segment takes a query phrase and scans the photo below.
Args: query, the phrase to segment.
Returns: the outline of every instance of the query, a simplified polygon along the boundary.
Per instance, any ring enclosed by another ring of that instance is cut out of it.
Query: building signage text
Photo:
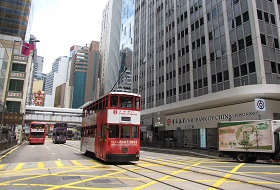
[[[259,115],[258,111],[254,112],[239,113],[235,114],[224,114],[213,116],[209,116],[193,118],[179,118],[173,119],[167,118],[167,126],[179,124],[184,124],[200,122],[204,122],[218,120],[216,121],[223,120],[228,120],[234,118],[250,116]]]
[[[22,95],[22,93],[9,92],[8,95],[10,97],[21,97]]]
[[[12,77],[16,77],[23,78],[25,77],[25,73],[20,73],[12,72],[11,75]]]

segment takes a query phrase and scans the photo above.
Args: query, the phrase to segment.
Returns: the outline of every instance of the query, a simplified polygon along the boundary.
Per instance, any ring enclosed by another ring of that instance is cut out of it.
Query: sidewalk
[[[219,158],[218,155],[219,154],[217,150],[198,149],[179,149],[181,150],[175,149],[169,149],[161,148],[145,147],[141,146],[141,150],[145,151],[156,152],[171,154],[181,155],[185,155],[198,157],[209,158]]]
[[[2,158],[2,156],[6,154],[10,151],[16,147],[21,145],[23,143],[25,142],[23,142],[19,144],[15,143],[17,144],[11,144],[11,146],[6,148],[7,149],[4,149],[0,150],[0,161]]]

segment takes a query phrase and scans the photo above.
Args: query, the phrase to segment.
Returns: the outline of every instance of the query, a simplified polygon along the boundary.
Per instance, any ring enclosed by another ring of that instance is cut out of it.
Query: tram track
[[[197,184],[210,188],[213,188],[221,190],[225,190],[225,189],[217,187],[203,183],[193,180],[181,177],[167,173],[160,171],[152,169],[146,167],[140,166],[136,164],[135,166],[139,167],[140,168],[155,172],[168,176],[182,180],[183,180]],[[184,188],[179,187],[165,182],[161,180],[157,179],[133,170],[132,169],[128,169],[119,165],[115,165],[115,167],[117,167],[121,169],[126,170],[133,173],[141,176],[151,180],[165,185],[169,187],[171,187],[175,189],[184,190]]]
[[[250,176],[242,174],[233,173],[229,171],[225,171],[211,168],[207,167],[197,166],[195,164],[189,163],[187,164],[179,163],[185,161],[186,163],[186,160],[177,160],[175,161],[166,159],[166,160],[157,161],[146,158],[141,158],[141,162],[142,161],[152,164],[156,164],[162,166],[167,167],[178,170],[192,172],[203,175],[214,177],[218,177],[219,179],[223,179],[241,182],[248,185],[252,185],[272,190],[279,190],[279,188],[276,188],[262,184],[258,184],[247,181],[230,176],[228,177],[224,177],[229,174],[241,177],[246,177],[253,178],[257,180],[264,180],[267,182],[275,183],[279,183],[279,181],[267,179],[262,178],[254,176]],[[205,187],[222,190],[223,188],[218,187],[213,185],[208,185],[210,184],[200,182],[189,178],[177,176],[169,173],[154,169],[149,168],[136,163],[135,166],[139,168],[144,169],[148,171],[159,173],[177,179],[183,180],[204,186]],[[182,189],[181,187],[177,187],[155,178],[151,177],[140,172],[135,171],[130,169],[128,169],[120,165],[114,165],[117,167],[147,178],[176,189]],[[203,172],[195,170],[195,169],[199,169],[199,170],[203,169],[211,172],[215,172],[216,174]],[[196,160],[195,162],[199,162],[199,160]],[[172,165],[172,164],[176,164],[177,166]],[[219,175],[216,173],[220,173],[220,175]],[[189,161],[194,162],[193,160]],[[161,163],[164,162],[166,163]],[[166,164],[169,163],[171,164]]]

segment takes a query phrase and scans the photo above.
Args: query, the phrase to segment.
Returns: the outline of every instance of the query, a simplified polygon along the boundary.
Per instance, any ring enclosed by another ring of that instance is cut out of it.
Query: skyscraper
[[[52,69],[47,75],[45,81],[45,99],[44,106],[47,107],[54,107],[55,93],[56,87],[64,83],[66,83],[67,74],[68,64],[68,57],[66,56],[61,56],[57,58],[52,65]]]
[[[118,91],[122,91],[131,92],[131,80],[132,76],[131,74],[132,64],[133,46],[134,16],[134,1],[128,0],[122,0],[121,24],[120,41],[120,67],[119,74]]]
[[[198,144],[202,147],[208,146],[217,145],[217,121],[230,120],[280,119],[280,65],[279,61],[280,56],[279,43],[280,30],[279,13],[279,1],[266,0],[258,1],[236,0],[217,1],[207,0],[173,1],[157,0],[159,1],[135,1],[135,15],[133,61],[133,87],[142,97],[142,103],[141,122],[154,127],[152,132],[156,135],[181,139],[185,136],[189,137],[192,142]],[[256,103],[257,98],[261,98],[261,105]]]
[[[40,73],[42,73],[43,69],[44,61],[44,57],[40,56],[37,56],[37,57],[34,68],[35,68],[35,74]]]
[[[32,20],[32,0],[13,0],[15,1],[0,0],[0,34],[3,34],[13,36],[19,36],[21,37],[23,41],[28,41],[30,34],[30,28]]]
[[[72,108],[78,108],[88,101],[93,101],[95,97],[98,71],[99,61],[99,42],[92,41],[89,47],[85,46],[73,53],[71,63],[71,69],[69,85],[73,87],[72,104]]]
[[[116,84],[118,80],[119,76],[120,65],[119,52],[120,42],[121,14],[122,0],[109,0],[103,12],[102,19],[101,37],[100,42],[100,53],[101,57],[100,76],[100,95],[102,95],[112,90],[112,89]]]

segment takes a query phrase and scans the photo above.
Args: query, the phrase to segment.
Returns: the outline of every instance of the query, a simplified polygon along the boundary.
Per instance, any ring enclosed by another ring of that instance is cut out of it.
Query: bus
[[[54,144],[59,143],[66,143],[66,137],[67,127],[67,123],[61,123],[59,122],[55,124],[53,129],[52,140]]]
[[[120,162],[139,161],[140,151],[140,118],[141,96],[133,93],[119,92],[110,92],[106,95],[105,95],[83,107],[81,139],[81,152],[85,153],[90,152],[94,154],[96,158],[100,159],[107,162]]]
[[[46,131],[46,124],[43,122],[31,122],[30,127],[29,144],[43,144],[45,143]]]

